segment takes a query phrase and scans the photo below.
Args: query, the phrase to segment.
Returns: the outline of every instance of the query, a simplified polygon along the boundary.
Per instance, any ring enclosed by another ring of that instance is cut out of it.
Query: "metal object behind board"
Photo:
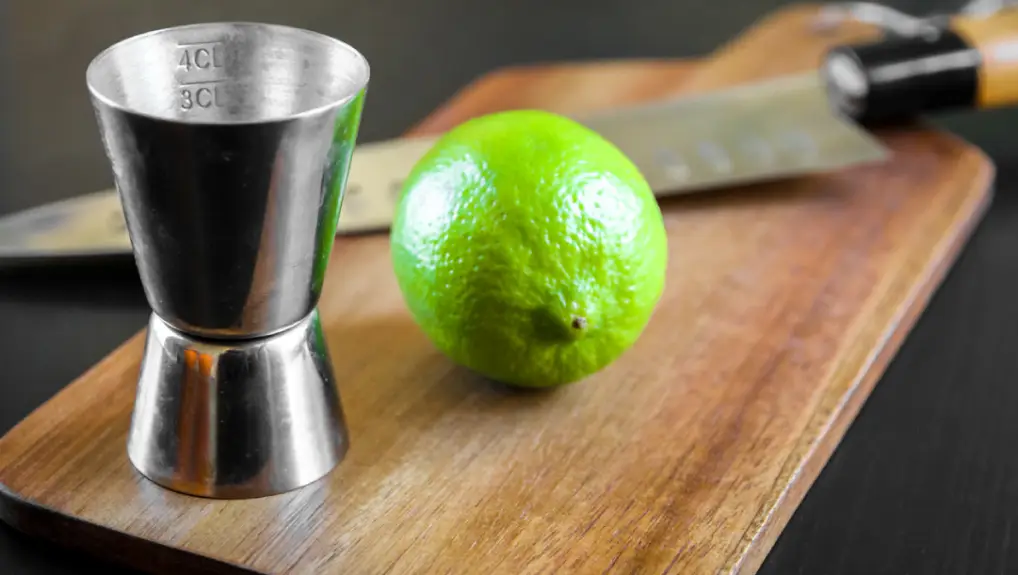
[[[882,161],[890,155],[886,148],[866,131],[852,122],[833,113],[824,79],[820,73],[811,71],[697,96],[622,109],[581,120],[611,141],[624,143],[624,150],[639,168],[659,197],[703,191],[721,187],[839,169],[858,164]]]
[[[282,26],[222,22],[179,27],[136,36],[117,44],[97,56],[87,70],[87,80],[106,153],[111,164],[133,251],[152,313],[128,446],[130,459],[143,475],[173,490],[210,497],[255,497],[293,489],[322,477],[343,457],[346,432],[325,344],[316,326],[315,313],[335,233],[369,73],[367,61],[350,46],[319,34]],[[111,215],[99,225],[113,225]]]
[[[724,186],[828,171],[887,159],[888,152],[879,141],[858,125],[832,114],[820,73],[812,72],[705,94],[622,108],[577,119],[613,142],[637,164],[659,197],[700,192]],[[0,219],[0,261],[29,261],[124,254],[131,248],[122,220],[120,205],[111,192],[100,192]],[[339,233],[361,233],[385,230],[390,224],[403,179],[437,138],[431,136],[375,142],[358,146],[351,162],[346,198],[337,229]]]

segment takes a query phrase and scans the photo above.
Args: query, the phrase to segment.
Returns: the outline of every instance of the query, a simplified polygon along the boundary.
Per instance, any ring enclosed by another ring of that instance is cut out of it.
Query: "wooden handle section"
[[[979,57],[978,72],[978,83],[974,104],[977,108],[993,108],[1012,105],[1018,103],[1018,9],[1008,9],[989,17],[982,18],[960,17],[952,21],[951,28],[969,46],[977,52]]]

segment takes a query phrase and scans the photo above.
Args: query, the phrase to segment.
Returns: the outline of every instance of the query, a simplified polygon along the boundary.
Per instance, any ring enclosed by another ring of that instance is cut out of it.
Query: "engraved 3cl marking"
[[[176,67],[182,76],[179,82],[179,106],[181,110],[188,111],[195,109],[206,109],[224,106],[224,96],[219,85],[226,80],[218,76],[224,67],[225,47],[223,41],[214,41],[178,43]]]

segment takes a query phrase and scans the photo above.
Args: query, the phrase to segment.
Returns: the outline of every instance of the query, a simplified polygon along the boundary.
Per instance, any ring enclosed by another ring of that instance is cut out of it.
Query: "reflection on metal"
[[[193,495],[216,498],[258,497],[287,491],[320,479],[338,464],[348,447],[344,418],[317,312],[297,325],[275,336],[243,341],[198,342],[151,315],[129,437],[128,456],[143,476],[169,489]]]
[[[339,215],[369,74],[367,61],[350,46],[319,34],[288,27],[243,23],[187,25],[133,37],[111,47],[92,60],[86,75],[102,141],[119,189],[120,218],[109,196],[78,200],[79,213],[36,213],[35,224],[59,231],[28,240],[39,251],[86,242],[108,251],[130,245],[152,311],[128,443],[129,458],[143,475],[170,489],[205,497],[257,497],[295,489],[321,478],[337,464],[346,450],[346,431],[331,365],[316,312]]]

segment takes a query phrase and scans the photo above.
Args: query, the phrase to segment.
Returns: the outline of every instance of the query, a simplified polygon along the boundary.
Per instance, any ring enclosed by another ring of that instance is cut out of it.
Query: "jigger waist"
[[[291,316],[285,316],[277,314],[264,321],[240,321],[233,326],[219,327],[208,327],[208,322],[202,322],[206,325],[191,323],[179,316],[167,317],[154,308],[152,313],[171,328],[182,333],[198,338],[212,341],[217,340],[231,340],[235,341],[262,338],[272,336],[284,332],[305,320],[314,312],[315,306],[311,306],[304,315],[294,316],[292,320],[288,321]]]
[[[249,272],[250,280],[246,282],[217,281],[227,278],[208,273],[205,277],[164,275],[157,280],[153,278],[143,279],[149,302],[155,314],[174,329],[199,337],[214,339],[245,339],[272,335],[293,326],[306,318],[317,306],[318,292],[314,289],[311,270],[297,266],[287,274],[272,270],[260,271],[256,265]],[[238,273],[233,273],[228,278],[236,280]],[[152,265],[144,269],[152,274]],[[258,277],[263,274],[273,277]]]

